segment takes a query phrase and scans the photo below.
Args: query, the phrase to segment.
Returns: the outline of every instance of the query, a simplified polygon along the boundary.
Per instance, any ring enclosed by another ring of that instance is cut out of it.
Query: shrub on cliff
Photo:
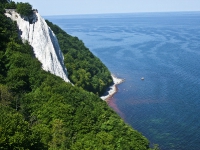
[[[10,2],[7,0],[0,0],[1,5],[2,4]]]
[[[29,3],[25,3],[19,2],[21,3],[17,3],[17,7],[16,10],[19,14],[23,16],[27,16],[31,15],[33,11],[32,12],[32,7]]]
[[[8,9],[16,9],[16,7],[17,7],[15,2],[13,1],[10,2],[5,4],[5,8]]]

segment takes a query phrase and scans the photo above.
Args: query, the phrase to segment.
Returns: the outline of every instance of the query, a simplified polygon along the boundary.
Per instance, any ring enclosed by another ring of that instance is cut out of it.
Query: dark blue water
[[[200,150],[200,12],[189,12],[185,13],[149,13],[127,14],[93,15],[67,16],[54,16],[44,17],[58,25],[68,33],[80,38],[93,53],[102,60],[113,74],[126,80],[123,84],[119,85],[119,91],[110,102],[110,106],[113,107],[126,122],[139,131],[149,139],[151,143],[158,143],[162,150]],[[142,82],[141,77],[145,78]]]

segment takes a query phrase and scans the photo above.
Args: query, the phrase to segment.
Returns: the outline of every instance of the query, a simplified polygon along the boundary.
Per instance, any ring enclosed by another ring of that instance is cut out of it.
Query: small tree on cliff
[[[25,3],[19,2],[21,3],[17,3],[17,7],[16,11],[21,15],[24,16],[28,16],[32,14],[33,13],[32,8],[32,7],[29,3]]]
[[[16,9],[16,3],[13,1],[10,2],[5,4],[5,8],[8,9]]]
[[[0,0],[0,3],[3,3],[1,4],[6,3],[10,2],[10,0]]]

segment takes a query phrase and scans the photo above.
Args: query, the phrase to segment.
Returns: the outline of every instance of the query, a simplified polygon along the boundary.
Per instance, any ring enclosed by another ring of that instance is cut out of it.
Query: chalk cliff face
[[[28,17],[22,17],[14,10],[6,10],[6,16],[11,18],[12,20],[16,21],[19,28],[19,33],[23,41],[28,41],[29,43],[33,48],[36,57],[42,64],[43,69],[62,78],[63,79],[67,82],[70,82],[67,76],[67,70],[64,65],[63,55],[60,49],[57,38],[53,32],[48,26],[43,18],[35,11],[32,16]]]

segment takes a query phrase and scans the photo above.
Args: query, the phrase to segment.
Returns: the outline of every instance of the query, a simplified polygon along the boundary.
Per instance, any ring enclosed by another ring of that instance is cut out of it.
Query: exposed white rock
[[[18,27],[20,31],[20,35],[23,41],[28,41],[29,43],[33,48],[33,50],[37,59],[42,63],[42,66],[45,71],[48,71],[60,77],[66,81],[66,82],[70,82],[67,76],[67,70],[64,65],[64,58],[59,46],[58,41],[55,35],[48,25],[46,23],[44,19],[35,11],[31,17],[22,17],[14,10],[6,10],[6,11],[5,15],[13,20],[17,22]]]
[[[124,83],[124,79],[117,78],[115,75],[111,75],[113,80],[113,85],[110,86],[104,94],[104,96],[103,94],[100,98],[103,100],[108,101],[110,97],[112,97],[117,91],[117,85],[122,83],[123,81]]]

